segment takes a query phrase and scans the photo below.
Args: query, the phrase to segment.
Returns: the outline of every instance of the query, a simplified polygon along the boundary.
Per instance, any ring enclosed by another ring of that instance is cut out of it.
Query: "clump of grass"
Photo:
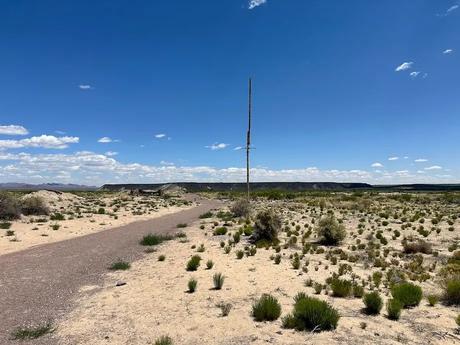
[[[421,287],[409,282],[403,282],[392,287],[391,291],[393,298],[399,300],[404,308],[413,307],[419,305],[420,301],[422,300],[423,294]]]
[[[213,275],[213,279],[214,289],[217,290],[221,290],[223,286],[225,280],[225,276],[221,273],[216,273]]]
[[[196,271],[200,265],[201,258],[199,255],[195,255],[190,258],[191,259],[187,262],[186,269],[188,271]]]
[[[127,262],[122,260],[117,260],[116,262],[112,263],[113,264],[109,267],[110,269],[111,270],[127,270],[131,267],[130,263]]]
[[[444,299],[447,304],[452,305],[460,305],[460,279],[453,279],[455,278],[448,280],[446,283],[444,294]]]
[[[228,230],[227,229],[227,228],[223,226],[224,227],[219,227],[214,230],[213,233],[216,236],[221,236],[226,234]]]
[[[322,243],[326,245],[337,245],[345,239],[346,235],[345,227],[337,221],[333,214],[329,214],[319,220],[316,227],[316,231],[321,239]]]
[[[419,239],[415,241],[411,241],[405,238],[402,242],[404,253],[409,254],[423,253],[424,254],[431,254],[432,252],[432,245],[429,243],[421,239]]]
[[[65,216],[62,214],[58,212],[55,213],[50,216],[50,220],[56,221],[60,221],[65,220]]]
[[[0,222],[0,229],[10,229],[10,228],[12,224],[11,222]]]
[[[383,301],[378,292],[373,291],[375,292],[366,293],[363,298],[363,301],[365,305],[365,310],[367,314],[371,315],[375,315],[379,314],[383,306]]]
[[[232,308],[232,304],[228,303],[220,303],[216,306],[219,307],[221,311],[221,315],[224,317],[228,316]]]
[[[51,226],[52,230],[56,231],[60,229],[60,224],[54,223],[56,224],[52,224]]]
[[[206,263],[206,268],[209,270],[213,268],[214,264],[212,260],[208,260]]]
[[[278,234],[282,226],[282,222],[280,216],[272,210],[265,210],[258,213],[255,220],[255,224],[253,232],[250,239],[254,242],[265,241],[269,243],[278,242]]]
[[[307,331],[318,332],[336,329],[340,317],[338,312],[326,302],[314,297],[309,297],[305,295],[301,296],[298,295],[295,301],[293,312],[282,319],[283,326],[284,328],[295,329],[301,331]]]
[[[434,306],[438,303],[439,299],[439,297],[437,295],[431,294],[426,297],[428,302],[430,306]]]
[[[387,301],[387,305],[386,307],[387,311],[387,315],[390,320],[399,320],[401,313],[402,308],[403,306],[401,302],[399,300],[395,299],[390,299]]]
[[[331,281],[331,287],[333,294],[333,296],[338,297],[347,297],[351,294],[353,287],[353,285],[351,281],[343,279],[335,278]]]
[[[197,285],[198,283],[196,279],[192,278],[188,281],[188,292],[190,293],[194,293],[196,291]]]
[[[15,232],[12,230],[7,230],[6,232],[6,236],[14,236]]]
[[[184,228],[188,226],[186,223],[180,223],[175,227],[180,228]]]
[[[158,261],[162,262],[165,261],[166,257],[165,255],[159,255],[158,257]]]
[[[213,213],[211,211],[207,211],[209,212],[204,213],[199,216],[200,219],[205,219],[213,217]]]
[[[173,345],[173,341],[171,337],[167,336],[162,336],[156,340],[154,344],[155,345]]]
[[[12,334],[12,338],[15,340],[27,340],[36,339],[46,334],[51,333],[55,330],[54,329],[51,323],[52,322],[47,322],[46,324],[41,326],[35,327],[19,328],[15,330]]]
[[[151,233],[149,234],[144,236],[140,242],[141,245],[146,246],[153,246],[158,245],[166,241],[172,240],[173,238],[172,236],[164,235],[156,235]]]
[[[238,258],[239,260],[243,258],[244,256],[244,251],[242,250],[237,250],[236,253],[237,260]]]
[[[260,299],[253,304],[252,309],[252,315],[256,321],[272,321],[278,319],[281,314],[281,306],[277,299],[273,295],[265,294],[260,297]]]

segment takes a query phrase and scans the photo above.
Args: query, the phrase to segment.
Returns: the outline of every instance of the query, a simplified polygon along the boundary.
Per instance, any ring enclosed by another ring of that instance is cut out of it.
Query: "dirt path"
[[[198,206],[187,210],[146,221],[142,221],[82,237],[33,248],[19,252],[0,256],[0,345],[23,343],[44,344],[53,344],[57,342],[47,335],[29,342],[11,340],[11,332],[18,327],[41,324],[49,320],[57,320],[71,307],[72,301],[82,286],[100,284],[109,265],[118,258],[131,262],[143,256],[143,249],[138,243],[141,237],[150,232],[158,233],[173,232],[177,231],[176,225],[180,223],[190,223],[198,219],[199,215],[221,205],[218,201],[202,200]]]

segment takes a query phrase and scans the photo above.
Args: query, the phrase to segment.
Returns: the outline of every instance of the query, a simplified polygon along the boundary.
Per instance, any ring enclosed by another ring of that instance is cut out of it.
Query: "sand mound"
[[[42,198],[48,206],[55,205],[56,203],[65,204],[74,204],[84,199],[80,197],[71,193],[67,193],[58,191],[40,190],[40,191],[29,193],[22,198],[38,197]]]

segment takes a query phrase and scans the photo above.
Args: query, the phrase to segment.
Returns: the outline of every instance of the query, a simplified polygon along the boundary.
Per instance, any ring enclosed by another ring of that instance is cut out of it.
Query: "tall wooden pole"
[[[247,196],[248,204],[250,201],[250,156],[251,134],[251,126],[252,104],[252,80],[253,79],[249,78],[249,84],[248,105],[248,120],[247,141],[246,150],[247,172]]]

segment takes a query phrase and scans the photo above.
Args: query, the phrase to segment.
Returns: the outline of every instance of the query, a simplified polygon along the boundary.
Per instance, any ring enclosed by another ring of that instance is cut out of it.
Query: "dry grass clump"
[[[250,216],[251,210],[250,202],[246,199],[239,199],[233,203],[230,209],[230,210],[235,217],[243,217],[247,218]]]
[[[30,196],[22,199],[21,204],[21,210],[24,215],[48,215],[50,212],[49,208],[46,204],[43,198],[42,198],[38,196]]]
[[[254,230],[251,236],[251,239],[253,242],[266,241],[270,243],[276,242],[278,239],[278,235],[282,226],[282,222],[280,216],[271,209],[267,210],[264,210],[258,213],[256,217],[255,222]]]
[[[326,245],[337,245],[341,243],[345,239],[346,235],[345,227],[337,221],[333,214],[328,214],[320,219],[317,225],[316,231],[321,239],[321,242]]]
[[[432,252],[432,245],[429,243],[421,239],[414,240],[410,239],[404,239],[402,242],[404,253],[409,254],[423,253],[424,254],[431,254]]]
[[[14,220],[19,218],[21,213],[20,212],[20,206],[18,200],[9,193],[5,192],[0,192],[0,219],[5,220]]]

